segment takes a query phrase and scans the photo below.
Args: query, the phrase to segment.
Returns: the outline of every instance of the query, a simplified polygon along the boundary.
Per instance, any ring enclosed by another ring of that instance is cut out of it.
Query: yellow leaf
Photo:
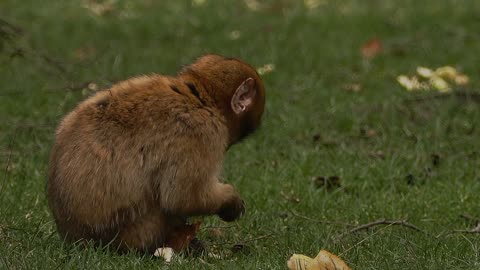
[[[259,75],[263,75],[271,72],[275,69],[275,65],[273,64],[267,64],[261,67],[257,68],[257,73],[258,71]]]
[[[450,86],[449,85],[445,80],[440,77],[435,77],[437,76],[430,78],[430,82],[433,87],[441,92],[447,92],[450,90]]]
[[[351,270],[347,264],[337,256],[325,250],[321,250],[317,256],[313,259],[307,256],[299,254],[295,254],[288,260],[287,265],[290,270]]]
[[[456,69],[450,66],[445,66],[436,69],[435,74],[440,77],[445,79],[449,79],[454,80],[454,79],[457,75],[457,73]]]
[[[429,78],[433,76],[434,75],[434,71],[428,68],[424,67],[417,67],[417,71],[418,75],[419,75],[424,78]]]
[[[465,75],[461,74],[461,75],[456,76],[454,80],[457,85],[467,85],[469,82],[469,77]]]

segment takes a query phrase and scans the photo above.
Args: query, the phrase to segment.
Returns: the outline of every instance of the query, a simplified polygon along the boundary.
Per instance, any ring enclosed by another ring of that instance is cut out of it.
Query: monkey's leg
[[[153,253],[158,248],[164,246],[168,237],[179,224],[183,224],[185,221],[179,218],[171,217],[164,214],[158,209],[155,213],[149,213],[137,219],[132,223],[121,229],[117,238],[116,242],[120,244],[121,249],[125,250],[128,249],[134,249],[142,252]]]

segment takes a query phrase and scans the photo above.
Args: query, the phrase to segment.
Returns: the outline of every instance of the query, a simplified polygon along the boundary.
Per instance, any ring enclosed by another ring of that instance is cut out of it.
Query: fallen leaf
[[[315,9],[326,4],[327,4],[327,0],[304,0],[304,4],[307,9]]]
[[[314,134],[312,137],[313,141],[316,142],[320,141],[322,138],[321,134]]]
[[[259,75],[264,75],[271,72],[275,69],[275,65],[270,63],[271,64],[265,64],[264,66],[257,68],[257,71]]]
[[[94,0],[84,0],[82,3],[83,7],[85,8],[94,14],[94,15],[101,16],[105,15],[114,11],[115,9],[116,1],[114,0],[110,0],[102,2]]]
[[[443,79],[439,77],[432,77],[430,80],[430,82],[433,87],[441,92],[446,92],[450,90],[450,87],[448,83]]]
[[[89,46],[84,46],[86,47],[81,47],[74,50],[73,53],[73,57],[77,60],[81,61],[91,57],[95,55],[96,51],[95,47]]]
[[[362,127],[360,130],[361,137],[362,136],[364,136],[369,138],[377,136],[378,134],[376,130],[366,127]]]
[[[288,260],[287,265],[290,270],[351,270],[351,268],[341,259],[337,256],[325,250],[321,250],[315,258],[311,258],[307,256],[300,254],[296,254],[292,255],[290,259]]]
[[[205,4],[206,0],[193,0],[192,3],[194,6],[200,6],[204,4]]]
[[[351,83],[353,84],[344,84],[343,87],[344,90],[354,92],[360,92],[362,90],[362,86],[360,84],[356,83]]]
[[[435,166],[435,167],[439,166],[440,162],[440,155],[438,154],[431,154],[431,158],[433,166]]]
[[[245,4],[246,4],[247,8],[253,11],[257,11],[261,9],[261,3],[257,0],[244,0]]]
[[[417,67],[417,74],[424,78],[430,78],[435,75],[435,72],[432,70],[428,68],[424,67]]]
[[[407,185],[414,185],[416,181],[415,176],[412,174],[408,174],[405,178],[407,182]]]
[[[385,159],[385,155],[383,151],[379,150],[377,151],[373,151],[369,153],[369,156],[376,158],[383,159]]]
[[[455,84],[465,86],[463,85],[467,85],[469,82],[469,77],[465,75],[461,74],[459,75],[457,75],[454,79]]]
[[[408,91],[419,90],[427,90],[434,89],[440,92],[447,92],[452,90],[451,84],[459,85],[464,86],[469,83],[469,77],[466,75],[460,73],[454,68],[450,66],[446,66],[440,67],[434,70],[426,67],[419,66],[416,71],[419,77],[415,76],[409,77],[405,75],[401,75],[397,77],[398,83],[402,86]]]
[[[179,252],[188,247],[189,243],[194,239],[200,228],[201,221],[193,224],[185,224],[179,227],[172,233],[170,237],[166,242],[166,247],[168,247],[172,248],[175,252]]]
[[[416,76],[414,76],[410,78],[405,75],[401,75],[397,77],[397,79],[398,83],[409,91],[421,89],[422,87]]]
[[[224,235],[224,233],[222,229],[220,228],[211,228],[208,232],[210,236],[217,238],[223,237]]]
[[[299,203],[300,202],[300,198],[295,195],[293,191],[290,191],[289,194],[284,193],[286,192],[281,191],[280,194],[281,195],[288,201],[295,203]]]
[[[438,67],[435,71],[435,74],[440,77],[447,79],[453,79],[457,76],[457,72],[456,69],[450,66],[444,66],[439,68]]]
[[[324,188],[329,191],[333,189],[339,188],[341,187],[340,178],[341,177],[335,176],[326,177],[322,176],[315,176],[317,177],[313,177],[312,180],[316,188]]]
[[[370,59],[376,56],[383,51],[383,47],[381,41],[377,38],[373,38],[364,43],[361,49],[361,53],[364,58]]]
[[[229,34],[229,39],[232,40],[236,40],[240,38],[241,36],[241,32],[237,30],[233,30],[235,31],[231,31]]]

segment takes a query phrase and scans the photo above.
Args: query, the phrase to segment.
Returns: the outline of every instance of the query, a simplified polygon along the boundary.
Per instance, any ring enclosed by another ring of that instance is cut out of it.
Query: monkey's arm
[[[202,123],[203,130],[196,124],[196,128],[176,130],[175,139],[170,141],[168,148],[162,149],[163,157],[168,157],[168,161],[156,163],[158,167],[151,170],[158,173],[153,177],[155,192],[160,200],[161,207],[168,212],[185,216],[206,215],[218,214],[223,220],[232,221],[238,218],[244,211],[244,205],[238,193],[231,184],[222,183],[220,178],[227,136],[221,127],[215,126],[207,120]],[[162,141],[165,146],[165,137]]]
[[[232,185],[228,184],[220,183],[215,177],[211,179],[205,179],[195,177],[187,179],[178,179],[173,186],[165,187],[163,198],[161,203],[164,209],[168,212],[178,214],[184,216],[211,215],[217,214],[221,218],[226,221],[233,221],[242,215],[245,211],[243,201]]]

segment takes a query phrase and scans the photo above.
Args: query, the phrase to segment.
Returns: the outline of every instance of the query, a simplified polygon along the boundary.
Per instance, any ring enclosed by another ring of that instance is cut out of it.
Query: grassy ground
[[[286,261],[293,252],[314,256],[322,247],[340,255],[355,269],[480,269],[480,234],[453,232],[475,228],[475,220],[460,216],[480,217],[480,109],[478,99],[460,97],[430,98],[435,92],[408,93],[396,81],[396,75],[414,73],[417,66],[454,66],[471,77],[466,91],[478,91],[480,84],[478,58],[480,54],[480,2],[472,0],[446,0],[404,1],[384,0],[304,1],[321,5],[311,10],[298,0],[266,1],[256,7],[256,1],[197,1],[195,5],[187,1],[118,1],[98,15],[84,6],[87,1],[73,0],[69,1],[1,0],[0,17],[10,23],[0,23],[0,269],[166,269],[162,260],[133,254],[121,256],[94,249],[80,250],[66,246],[59,240],[47,208],[44,190],[48,155],[56,125],[62,116],[93,91],[86,86],[90,83],[103,87],[130,76],[154,72],[171,74],[200,55],[211,52],[240,57],[258,67],[274,63],[274,70],[263,76],[268,94],[264,126],[255,136],[229,151],[224,174],[240,191],[247,205],[247,214],[235,224],[224,224],[216,218],[206,218],[200,235],[221,258],[176,258],[168,269],[286,269]],[[353,227],[384,218],[391,220],[405,220],[422,230],[417,231],[402,225],[382,225],[348,234]],[[370,60],[363,59],[359,51],[363,43],[376,36],[383,44],[383,52]],[[338,176],[340,186],[327,189],[313,183],[321,177]],[[212,233],[212,227],[220,227],[221,236]],[[424,100],[406,101],[421,96]]]

